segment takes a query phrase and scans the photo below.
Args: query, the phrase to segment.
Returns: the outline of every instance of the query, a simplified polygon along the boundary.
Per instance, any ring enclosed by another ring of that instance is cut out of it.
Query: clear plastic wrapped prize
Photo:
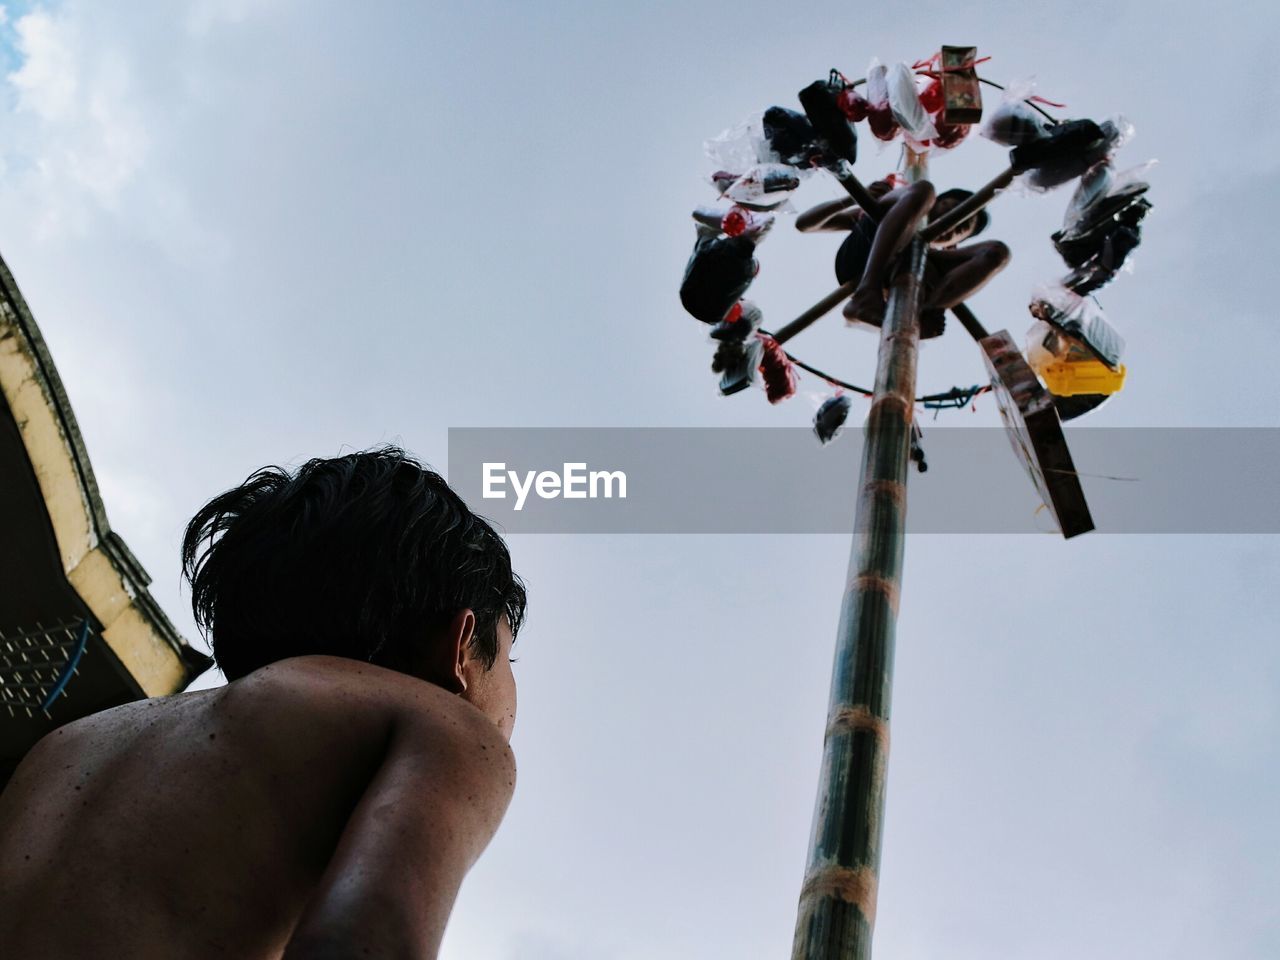
[[[756,337],[762,345],[760,369],[769,402],[775,404],[794,395],[797,389],[797,379],[792,362],[779,342],[772,337],[761,334]]]
[[[852,404],[851,398],[847,395],[841,393],[827,398],[821,405],[815,415],[813,429],[815,434],[823,445],[832,442],[846,423]]]
[[[980,131],[982,136],[1004,146],[1014,147],[1033,142],[1045,136],[1050,122],[1026,100],[1033,95],[1034,86],[1031,82],[1023,81],[1009,86],[1004,92],[1001,102],[984,117]]]
[[[1111,368],[1117,368],[1124,349],[1124,340],[1107,320],[1101,308],[1090,298],[1078,296],[1061,287],[1046,287],[1038,290],[1029,307],[1032,316],[1049,325],[1086,350],[1090,355]]]
[[[714,324],[721,320],[739,300],[750,285],[758,269],[758,264],[753,255],[756,243],[750,236],[726,237],[699,223],[695,248],[688,262],[680,290],[681,303],[690,314],[705,323]]]
[[[1111,281],[1141,241],[1141,224],[1152,205],[1144,197],[1150,185],[1137,178],[1135,171],[1145,172],[1151,164],[1144,164],[1140,168],[1109,177],[1107,192],[1092,196],[1082,210],[1074,199],[1064,229],[1052,235],[1054,246],[1072,272],[1063,282],[1072,292],[1083,296],[1095,291]]]
[[[878,139],[884,141],[892,141],[901,131],[889,100],[889,90],[887,78],[887,67],[874,58],[868,70],[866,86],[866,98],[869,104],[867,116],[868,125],[873,135]]]
[[[710,337],[717,340],[744,341],[758,330],[763,321],[763,314],[759,307],[749,300],[742,300],[731,309],[722,320],[713,325],[710,331]]]
[[[857,138],[856,129],[840,107],[838,98],[842,88],[838,83],[834,84],[829,81],[817,81],[799,92],[799,99],[813,128],[821,139],[828,161],[841,160],[851,164],[856,161],[857,149]]]
[[[725,199],[758,209],[773,209],[783,204],[800,184],[801,178],[796,168],[780,163],[757,164],[740,174],[724,171],[718,171],[712,175],[712,180]]]
[[[906,135],[917,142],[929,140],[937,135],[937,131],[920,97],[914,72],[905,63],[896,63],[887,71],[886,80],[890,109],[896,121]]]
[[[817,145],[817,134],[810,121],[804,114],[779,106],[772,106],[765,111],[763,118],[763,130],[765,139],[770,149],[780,162],[796,166],[808,166],[813,158],[821,152]]]
[[[721,374],[719,385],[720,393],[726,397],[747,388],[754,382],[756,373],[760,365],[763,343],[759,337],[753,336],[743,341],[721,341],[718,345],[712,361],[712,371]]]
[[[1104,160],[1116,149],[1122,138],[1122,130],[1112,121],[1099,124],[1091,120],[1082,119],[1065,121],[1049,128],[1043,137],[1013,148],[1010,153],[1010,164],[1016,172],[1025,173],[1027,185],[1036,190],[1048,190],[1081,176],[1092,167]]]

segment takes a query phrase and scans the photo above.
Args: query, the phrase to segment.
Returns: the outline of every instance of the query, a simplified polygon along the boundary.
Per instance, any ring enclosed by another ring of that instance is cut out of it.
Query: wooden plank
[[[1012,446],[1065,539],[1093,530],[1094,524],[1051,396],[1043,387],[1007,331],[1000,331],[980,341],[993,386],[993,391]]]

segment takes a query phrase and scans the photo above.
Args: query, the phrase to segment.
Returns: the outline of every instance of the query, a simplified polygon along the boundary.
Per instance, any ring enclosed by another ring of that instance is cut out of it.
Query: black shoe
[[[1100,254],[1108,238],[1121,231],[1132,231],[1134,243],[1125,250],[1125,255],[1137,245],[1141,223],[1152,206],[1143,196],[1149,184],[1137,182],[1114,194],[1103,198],[1090,205],[1083,218],[1068,231],[1058,231],[1051,236],[1054,245],[1068,267],[1078,267]],[[1122,258],[1113,265],[1118,269],[1124,263]]]
[[[816,142],[818,136],[810,121],[804,114],[779,106],[770,106],[763,115],[763,130],[766,141],[782,163],[805,167],[811,158],[822,153]]]
[[[680,299],[685,308],[691,315],[707,324],[714,324],[723,319],[749,287],[758,269],[758,263],[753,256],[755,241],[747,236],[732,237],[716,236],[713,231],[699,224],[699,238],[687,266],[680,289]]]
[[[1080,176],[1108,155],[1121,133],[1112,123],[1098,124],[1090,120],[1069,120],[1048,128],[1045,136],[1014,148],[1010,154],[1010,164],[1016,173],[1030,172],[1030,182],[1037,188],[1046,189],[1065,183]]]

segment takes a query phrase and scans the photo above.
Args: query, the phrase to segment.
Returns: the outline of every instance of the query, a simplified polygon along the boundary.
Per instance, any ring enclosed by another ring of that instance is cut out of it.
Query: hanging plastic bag
[[[1081,177],[1078,185],[1072,196],[1064,215],[1063,228],[1064,233],[1070,232],[1081,220],[1086,210],[1107,194],[1111,186],[1113,170],[1109,161],[1104,160],[1086,171]]]
[[[692,210],[692,217],[696,223],[716,232],[721,232],[721,225],[726,214],[730,208],[708,205],[701,205]]]
[[[834,85],[831,81],[821,80],[809,85],[798,93],[798,98],[812,127],[819,138],[828,162],[843,160],[850,164],[856,162],[857,150],[857,136],[855,128],[839,105],[838,98],[843,88],[837,80]]]
[[[1014,148],[1010,151],[1010,165],[1017,173],[1026,173],[1026,184],[1034,190],[1045,191],[1079,177],[1096,164],[1107,158],[1121,141],[1122,133],[1113,121],[1108,121],[1101,124],[1086,119],[1065,121],[1050,128],[1044,137]]]
[[[1080,361],[1094,359],[1093,354],[1081,343],[1063,333],[1061,329],[1041,319],[1036,319],[1028,329],[1026,336],[1025,355],[1029,364],[1037,373],[1053,363],[1067,361]]]
[[[751,337],[744,341],[720,341],[712,360],[711,371],[721,374],[719,389],[722,395],[729,396],[747,388],[754,382],[757,371],[760,365],[763,346],[760,337]]]
[[[1143,196],[1150,187],[1146,182],[1136,179],[1131,170],[1113,177],[1110,192],[1096,199],[1077,216],[1071,228],[1051,235],[1054,245],[1066,264],[1074,270],[1062,281],[1066,287],[1078,295],[1087,295],[1108,284],[1125,265],[1129,256],[1141,242],[1141,223],[1152,206]]]
[[[1105,157],[1106,139],[1100,126],[1092,120],[1082,119],[1066,121],[1048,128],[1043,135],[1013,148],[1010,153],[1010,165],[1019,173],[1049,168],[1053,177],[1065,170],[1078,170],[1077,176]],[[1062,176],[1062,180],[1071,179],[1070,175]]]
[[[712,179],[724,198],[756,210],[768,210],[785,209],[787,202],[801,181],[796,168],[782,164],[760,164],[739,175],[726,171],[717,172]]]
[[[1102,310],[1092,299],[1079,296],[1060,286],[1038,288],[1029,307],[1032,316],[1047,324],[1085,350],[1091,356],[1112,369],[1117,369],[1125,346],[1123,338],[1107,320]]]
[[[868,104],[867,121],[873,136],[882,141],[891,141],[899,134],[900,128],[889,101],[889,91],[887,77],[887,68],[876,59],[873,59],[868,69],[866,88],[866,97]]]
[[[830,443],[838,434],[846,423],[852,404],[851,397],[842,393],[838,393],[824,400],[815,415],[813,427],[814,433],[823,445]]]
[[[758,244],[777,221],[774,213],[733,203],[730,207],[703,205],[695,208],[691,214],[695,222],[711,230],[731,237],[744,235],[750,235]]]
[[[1049,126],[1049,121],[1026,101],[1033,95],[1034,81],[1026,80],[1007,86],[1000,103],[984,117],[980,130],[982,136],[1004,146],[1014,147],[1029,143],[1044,137]]]
[[[698,224],[698,238],[686,268],[680,291],[680,299],[688,313],[705,323],[714,324],[723,319],[747,290],[758,270],[758,263],[754,258],[755,240],[749,236],[727,237],[702,224]]]
[[[1143,178],[1155,163],[1150,161],[1119,173],[1113,172],[1109,163],[1099,164],[1084,176],[1068,207],[1062,230],[1053,235],[1055,246],[1069,266],[1077,266],[1098,251],[1097,237],[1105,233],[1114,220],[1135,227],[1145,216],[1151,205],[1142,198],[1149,188],[1149,183]]]
[[[1127,371],[1123,365],[1110,366],[1099,360],[1094,352],[1079,339],[1066,334],[1060,326],[1038,319],[1028,331],[1026,355],[1028,363],[1050,392],[1063,419],[1071,419],[1099,406],[1100,400],[1085,400],[1086,397],[1105,397],[1120,391],[1123,387]],[[1042,308],[1033,304],[1033,313]]]
[[[724,198],[756,210],[769,210],[784,209],[792,193],[799,187],[802,178],[797,168],[778,163],[756,165],[745,172],[717,171],[711,175],[711,181]]]
[[[704,151],[715,167],[722,170],[743,171],[762,163],[775,162],[777,159],[767,142],[764,132],[762,115],[757,113],[738,124],[727,129],[715,137],[704,141]]]
[[[930,144],[936,149],[943,150],[951,149],[958,145],[965,140],[971,130],[971,126],[966,124],[948,124],[938,119],[935,122],[936,133]]]
[[[776,404],[794,395],[797,389],[797,379],[792,362],[779,342],[772,337],[762,334],[757,334],[757,340],[762,343],[762,353],[760,363],[760,370],[764,383],[767,398],[771,404]]]
[[[1125,265],[1129,255],[1140,243],[1141,236],[1139,227],[1117,223],[1106,235],[1097,254],[1075,268],[1062,281],[1063,285],[1078,295],[1085,296],[1093,293],[1110,283]]]
[[[776,222],[776,217],[770,213],[753,211],[736,203],[721,217],[720,230],[729,237],[749,235],[758,243]]]
[[[861,122],[867,118],[870,105],[867,99],[856,88],[848,87],[841,91],[837,97],[837,103],[847,119],[853,122]]]
[[[880,62],[878,58],[873,58],[868,66],[865,87],[867,101],[872,108],[887,105],[889,100],[889,92],[887,76],[888,68]]]
[[[1138,231],[1131,228],[1121,228],[1108,238],[1100,255],[1075,268],[1060,280],[1064,287],[1081,296],[1093,294],[1111,282],[1120,271],[1128,256],[1141,240]]]
[[[814,157],[822,153],[817,143],[818,136],[810,121],[804,114],[779,106],[770,106],[763,115],[763,127],[764,137],[774,159],[779,162],[801,167],[808,167]]]
[[[1069,267],[1078,267],[1101,253],[1108,238],[1122,232],[1130,232],[1136,241],[1139,234],[1139,226],[1152,206],[1142,195],[1148,187],[1144,184],[1127,186],[1122,192],[1104,197],[1088,215],[1069,232],[1060,231],[1052,235],[1055,248]],[[1118,269],[1124,263],[1122,258],[1113,265]]]
[[[710,338],[718,340],[744,341],[758,330],[763,321],[763,313],[757,305],[748,300],[741,300],[726,314],[724,318],[711,327]]]
[[[1132,140],[1135,133],[1135,126],[1123,115],[1116,115],[1102,122],[1101,126],[1109,140],[1112,153],[1119,150]]]
[[[914,72],[904,63],[898,62],[888,69],[886,76],[889,106],[895,120],[907,136],[920,143],[930,140],[938,134],[920,98]]]
[[[926,112],[932,116],[943,110],[945,104],[945,100],[941,78],[936,76],[932,77],[921,74],[916,74],[915,79],[917,84],[919,99]],[[934,116],[935,127],[941,118]]]

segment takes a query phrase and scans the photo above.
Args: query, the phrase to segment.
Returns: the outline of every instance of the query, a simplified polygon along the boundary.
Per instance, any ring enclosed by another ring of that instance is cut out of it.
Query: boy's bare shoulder
[[[288,703],[299,707],[343,705],[346,709],[422,716],[471,717],[478,721],[489,722],[478,710],[457,696],[436,685],[406,674],[362,661],[337,656],[307,655],[274,662],[228,684],[223,689],[224,698],[246,701],[250,698],[268,698],[277,703]]]
[[[508,782],[514,778],[515,760],[507,742],[495,724],[477,708],[439,686],[393,670],[343,657],[309,655],[275,662],[229,684],[221,691],[222,709],[233,714],[243,711],[250,723],[263,712],[271,714],[276,725],[283,716],[303,724],[325,726],[335,722],[348,728],[367,727],[403,742],[418,743],[451,764],[465,763],[470,759],[484,759],[482,766]]]

